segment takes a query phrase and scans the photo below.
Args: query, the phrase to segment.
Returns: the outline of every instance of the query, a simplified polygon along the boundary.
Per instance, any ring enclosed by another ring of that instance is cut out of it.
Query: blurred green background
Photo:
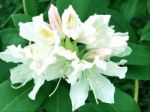
[[[147,1],[149,0],[132,0],[134,4],[134,1],[137,1],[136,5],[136,9],[134,13],[134,15],[130,20],[130,16],[128,19],[127,17],[127,20],[132,27],[134,31],[136,36],[138,39],[137,43],[140,42],[140,44],[147,45],[145,46],[150,46],[150,43],[146,41],[140,41],[141,36],[143,31],[142,30],[148,22],[149,20],[150,22],[150,12],[149,14],[150,8],[150,2]],[[12,21],[11,15],[17,13],[23,13],[22,2],[21,0],[0,0],[0,29],[7,28],[11,26],[12,26],[13,22]],[[140,81],[139,84],[139,104],[141,108],[142,112],[150,112],[150,81]],[[132,5],[132,2],[126,6],[126,4],[129,0],[109,0],[109,8],[116,10],[118,12],[123,15],[129,12],[128,11],[129,9],[130,11],[132,7],[129,6]],[[116,86],[120,88],[132,96],[134,95],[134,80],[130,80],[124,79],[125,80],[120,80],[120,82],[114,78],[112,79]],[[128,8],[125,13],[124,9],[127,8]],[[150,28],[148,30],[150,33]],[[123,22],[122,24],[124,24]],[[150,73],[149,74],[150,76]]]

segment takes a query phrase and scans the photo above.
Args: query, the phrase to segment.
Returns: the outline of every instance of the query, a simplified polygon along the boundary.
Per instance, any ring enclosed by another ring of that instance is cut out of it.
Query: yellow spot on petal
[[[71,28],[75,27],[75,19],[73,15],[71,14],[69,14],[68,19],[68,27]]]
[[[46,39],[53,39],[54,37],[54,33],[52,31],[45,29],[40,29],[39,31],[42,36]]]

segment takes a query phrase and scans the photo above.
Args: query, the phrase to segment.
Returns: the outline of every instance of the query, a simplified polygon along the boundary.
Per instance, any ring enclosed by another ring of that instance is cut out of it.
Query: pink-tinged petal
[[[56,8],[52,3],[48,12],[49,17],[49,21],[53,30],[56,30],[61,37],[62,38],[64,38],[64,35],[62,29],[62,22],[57,8]]]
[[[106,59],[112,54],[112,50],[110,49],[104,48],[106,49],[98,49],[90,50],[89,52],[85,54],[84,58],[89,59],[94,59],[96,56],[100,58],[101,59]]]

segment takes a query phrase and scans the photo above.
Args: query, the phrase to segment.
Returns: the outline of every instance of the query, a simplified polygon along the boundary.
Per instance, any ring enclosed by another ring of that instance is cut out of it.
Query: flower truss
[[[19,23],[20,29],[19,35],[23,38],[29,40],[29,45],[23,48],[22,49],[21,45],[16,46],[12,45],[8,46],[6,50],[0,53],[0,58],[7,62],[11,62],[18,63],[18,66],[10,70],[11,76],[10,75],[11,83],[13,88],[19,88],[24,85],[29,81],[33,79],[35,84],[33,89],[28,95],[30,99],[35,100],[36,95],[41,86],[43,85],[45,80],[50,81],[56,79],[64,79],[71,84],[70,95],[72,106],[73,111],[85,104],[85,100],[87,99],[89,90],[92,90],[96,101],[100,100],[106,103],[114,103],[114,98],[115,88],[106,76],[115,76],[120,78],[124,78],[127,71],[127,67],[118,65],[124,65],[125,61],[116,62],[110,61],[111,57],[121,57],[129,55],[131,53],[131,49],[128,47],[127,42],[129,38],[127,33],[114,32],[113,26],[109,26],[110,15],[96,15],[91,16],[84,22],[81,21],[71,5],[65,10],[60,18],[57,8],[52,4],[48,12],[49,18],[49,23],[43,21],[43,14],[33,17],[32,22],[23,23]],[[13,85],[19,83],[21,85],[17,87]]]

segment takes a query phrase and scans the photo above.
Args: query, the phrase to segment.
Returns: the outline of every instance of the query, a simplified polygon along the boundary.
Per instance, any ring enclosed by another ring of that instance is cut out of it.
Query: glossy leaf
[[[137,39],[134,31],[132,27],[131,26],[122,15],[118,12],[114,10],[110,9],[109,9],[104,13],[112,15],[111,16],[110,25],[114,25],[116,27],[114,27],[116,31],[121,32],[128,32],[129,34],[129,38],[130,36],[129,41],[133,42],[137,42]]]
[[[79,109],[79,112],[92,112],[93,109],[93,112],[140,112],[140,109],[138,105],[134,100],[132,97],[118,89],[116,89],[115,96],[115,103],[113,104],[100,103],[97,105],[93,103],[90,103],[84,106]]]
[[[91,15],[95,14],[99,14],[105,11],[109,3],[109,0],[73,0],[72,4],[76,11],[82,21],[84,21]]]
[[[68,8],[68,7],[72,2],[72,0],[57,0],[56,3],[56,5],[60,14],[63,15],[61,14],[65,11],[64,10]]]
[[[139,0],[128,0],[125,5],[121,5],[123,6],[122,9],[123,14],[127,21],[130,22],[134,15],[137,7],[138,1]]]
[[[0,32],[0,38],[2,42],[2,51],[6,49],[7,46],[12,45],[17,45],[22,44],[20,45],[25,46],[27,43],[27,41],[19,36],[17,30],[14,28],[10,28],[2,30]]]
[[[37,0],[23,0],[23,5],[25,14],[27,14],[33,16],[37,15],[38,13],[38,6],[37,8],[38,4],[37,6]]]
[[[145,80],[150,80],[150,63],[149,65],[141,66],[128,66],[128,71],[126,77],[128,79],[132,79]]]
[[[1,83],[7,79],[9,78],[10,70],[11,68],[15,66],[15,64],[9,63],[3,62],[5,61],[0,60],[0,83]]]
[[[146,65],[150,64],[150,48],[149,48],[145,46],[132,43],[129,43],[130,48],[131,46],[132,51],[130,55],[122,58],[121,56],[121,58],[115,57],[111,58],[113,59],[111,60],[118,61],[122,59],[126,59],[128,61],[127,64],[130,65]]]
[[[47,110],[49,112],[71,112],[71,102],[69,96],[69,90],[66,85],[61,83],[59,86],[58,90],[56,91],[54,95],[48,98],[43,105],[43,108]]]
[[[21,22],[24,22],[22,23],[26,22],[30,22],[32,20],[31,16],[23,14],[13,14],[12,17],[13,22],[16,28],[19,29],[19,25],[17,25]]]
[[[136,11],[134,15],[134,17],[141,17],[144,18],[141,16],[144,16],[147,8],[146,5],[147,0],[138,0],[138,2],[136,6]]]
[[[150,41],[150,20],[144,27],[142,30],[141,39],[139,40],[144,41],[145,40],[146,41]]]
[[[132,52],[129,56],[124,59],[127,59],[128,60],[128,64],[131,65],[145,65],[150,64],[150,48],[146,47],[142,45],[138,45],[133,43],[130,43],[129,46],[131,47],[132,51]]]
[[[150,16],[150,0],[147,0],[147,9]]]
[[[27,95],[31,90],[32,89],[31,86],[28,85],[20,89],[14,90],[16,89],[11,88],[11,86],[9,85],[11,85],[9,80],[6,81],[1,84],[0,85],[0,101],[4,103],[0,103],[0,112],[28,112],[26,111],[34,112],[38,110],[38,109],[46,98],[47,98],[47,96],[50,90],[50,86],[46,85],[42,88],[40,90],[40,92],[39,92],[35,101],[33,101],[30,99],[29,99]]]

